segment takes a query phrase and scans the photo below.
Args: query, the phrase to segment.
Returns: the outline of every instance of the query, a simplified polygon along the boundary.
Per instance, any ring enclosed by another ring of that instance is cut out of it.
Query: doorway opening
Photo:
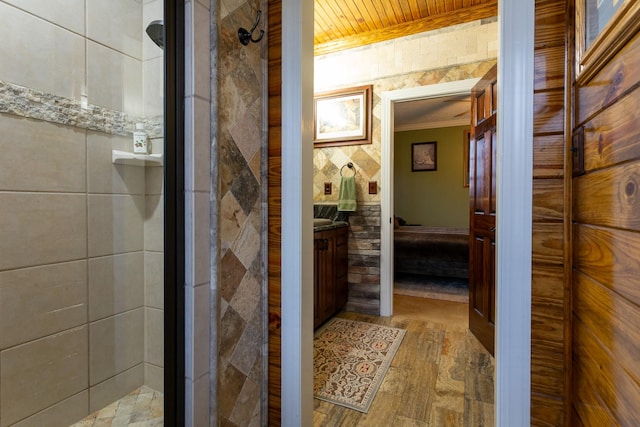
[[[468,284],[469,274],[469,189],[464,166],[468,161],[467,134],[469,130],[469,96],[435,98],[421,101],[398,103],[395,110],[394,155],[394,224],[393,228],[394,260],[394,295],[403,295],[462,303],[467,303],[469,298]],[[457,126],[442,126],[438,119],[460,116]],[[404,109],[414,115],[419,115],[421,122],[414,125],[407,124]]]
[[[500,53],[499,75],[502,92],[498,102],[503,117],[498,124],[498,132],[504,141],[518,141],[518,144],[500,146],[497,153],[500,160],[498,174],[506,185],[498,187],[499,210],[505,214],[498,219],[498,257],[501,262],[497,274],[497,301],[502,308],[498,313],[496,383],[496,425],[527,425],[530,419],[530,390],[531,226],[533,103],[533,71],[534,5],[526,0],[499,3]],[[303,272],[311,267],[311,242],[308,237],[300,239],[311,222],[302,215],[310,204],[301,189],[299,179],[309,182],[309,174],[304,172],[311,165],[311,152],[299,141],[312,141],[309,127],[300,124],[312,122],[312,112],[306,106],[312,105],[312,90],[302,90],[312,87],[312,60],[313,3],[307,0],[282,2],[282,81],[288,84],[283,85],[282,128],[289,130],[282,134],[282,156],[291,167],[283,168],[282,187],[283,210],[293,221],[282,221],[283,256],[287,254],[287,267],[282,273],[282,308],[282,347],[288,350],[281,353],[282,365],[288,367],[282,371],[282,423],[288,425],[297,425],[301,422],[312,422],[312,379],[310,375],[312,359],[306,334],[312,330],[312,300],[304,289],[309,281],[300,280]],[[381,237],[389,239],[388,210],[381,224],[386,231]],[[381,262],[390,263],[388,252]],[[390,180],[388,169],[384,177]],[[285,199],[289,210],[285,210]],[[386,108],[392,108],[389,101]]]
[[[388,188],[392,190],[394,186],[394,121],[396,105],[400,103],[422,100],[436,99],[444,97],[454,97],[469,96],[472,88],[480,79],[467,79],[462,81],[444,83],[385,92],[382,95],[381,136],[382,137],[381,174],[383,182],[388,183]],[[380,312],[380,316],[391,316],[393,312],[394,254],[394,223],[393,219],[395,211],[393,191],[385,191],[381,199],[381,231]]]

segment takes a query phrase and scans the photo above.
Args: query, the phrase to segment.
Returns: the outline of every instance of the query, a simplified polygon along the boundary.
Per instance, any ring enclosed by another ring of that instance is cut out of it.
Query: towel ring
[[[356,174],[356,170],[352,162],[348,162],[348,163],[342,166],[340,170],[340,175],[342,178],[343,174],[343,169],[346,167],[353,170],[353,175],[351,176],[355,176]]]

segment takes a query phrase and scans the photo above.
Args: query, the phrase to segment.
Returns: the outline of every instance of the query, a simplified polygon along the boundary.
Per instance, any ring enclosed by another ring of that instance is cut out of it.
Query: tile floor
[[[395,295],[394,317],[386,318],[342,312],[341,317],[405,328],[407,335],[397,354],[368,414],[362,413],[315,399],[314,426],[332,427],[345,425],[358,426],[440,426],[463,427],[493,426],[493,382],[494,360],[467,330],[468,320],[468,304]],[[73,425],[72,427],[146,427],[163,426],[163,394],[144,386],[116,402]]]
[[[71,427],[148,427],[163,426],[163,394],[153,390],[144,385],[121,399],[102,409],[90,415],[81,421],[72,425]]]
[[[319,400],[314,399],[314,427],[360,426],[365,427],[425,427],[429,426],[466,427],[490,427],[494,426],[493,407],[493,388],[494,360],[468,330],[468,304],[400,295],[394,295],[394,315],[389,318],[342,312],[337,316],[406,329],[406,335],[367,414]]]

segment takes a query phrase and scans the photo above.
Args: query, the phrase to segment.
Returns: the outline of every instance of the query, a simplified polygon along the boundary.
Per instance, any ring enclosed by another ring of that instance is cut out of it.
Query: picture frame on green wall
[[[411,146],[411,158],[412,170],[413,172],[420,171],[437,171],[437,142],[435,141],[428,142],[412,143]]]

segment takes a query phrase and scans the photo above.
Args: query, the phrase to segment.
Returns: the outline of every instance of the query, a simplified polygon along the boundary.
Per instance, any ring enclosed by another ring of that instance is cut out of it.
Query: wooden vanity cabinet
[[[314,328],[318,327],[346,305],[348,297],[348,284],[347,280],[348,260],[347,234],[348,226],[314,232]]]

